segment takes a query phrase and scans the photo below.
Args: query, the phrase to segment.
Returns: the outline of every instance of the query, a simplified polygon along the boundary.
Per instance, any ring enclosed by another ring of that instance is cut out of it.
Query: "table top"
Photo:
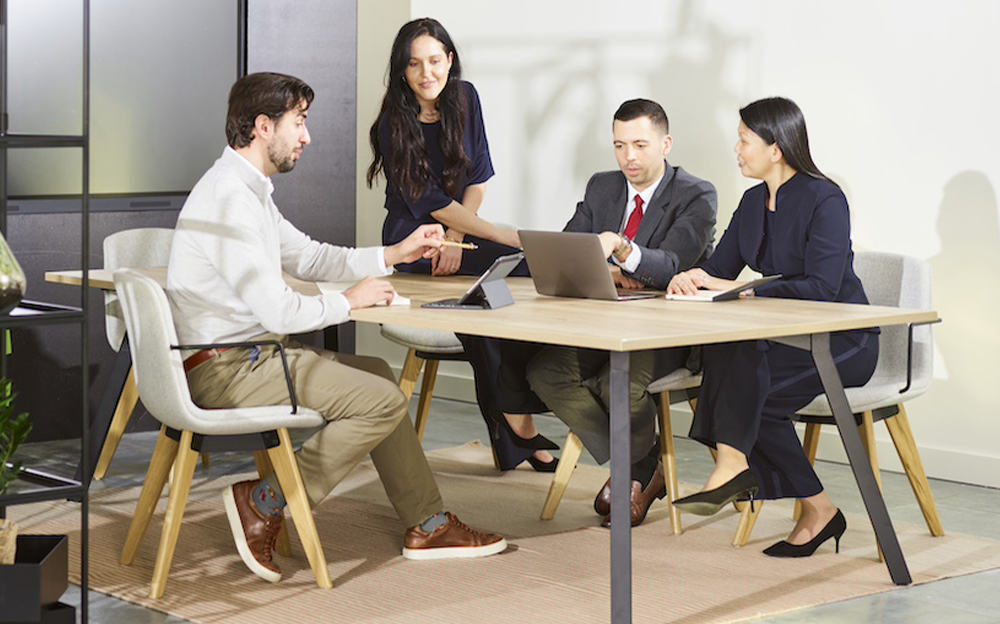
[[[412,306],[381,306],[351,311],[351,320],[615,351],[628,351],[792,336],[935,320],[939,317],[935,311],[771,298],[749,298],[724,302],[696,302],[668,301],[663,298],[625,301],[602,301],[543,296],[536,293],[530,278],[506,278],[516,304],[495,310],[457,310],[420,308],[421,303],[460,296],[475,280],[471,277],[434,278],[429,276],[397,273],[387,278],[400,294],[411,299]],[[79,285],[82,281],[81,271],[56,271],[45,274],[46,281]],[[113,289],[112,271],[98,269],[89,271],[91,288]],[[304,294],[319,294],[315,284],[287,277],[291,286]],[[165,269],[142,269],[161,283],[165,283]]]

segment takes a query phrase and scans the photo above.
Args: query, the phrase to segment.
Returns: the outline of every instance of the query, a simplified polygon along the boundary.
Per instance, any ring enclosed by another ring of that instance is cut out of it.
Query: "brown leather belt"
[[[202,350],[195,353],[184,360],[183,365],[184,371],[187,373],[199,365],[223,352],[231,349],[231,347],[219,348]]]

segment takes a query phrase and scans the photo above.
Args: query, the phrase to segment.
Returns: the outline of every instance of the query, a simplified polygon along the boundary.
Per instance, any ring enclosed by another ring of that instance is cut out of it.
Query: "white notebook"
[[[696,294],[692,295],[674,294],[669,294],[665,295],[666,299],[680,301],[723,301],[737,299],[741,293],[760,286],[780,278],[782,275],[773,275],[753,280],[737,287],[727,290],[701,290]]]
[[[336,293],[341,293],[354,285],[354,282],[316,282],[317,286],[320,290],[322,294],[326,295]],[[389,305],[396,306],[408,306],[412,303],[409,298],[396,294]],[[387,305],[386,302],[381,302],[375,305]]]

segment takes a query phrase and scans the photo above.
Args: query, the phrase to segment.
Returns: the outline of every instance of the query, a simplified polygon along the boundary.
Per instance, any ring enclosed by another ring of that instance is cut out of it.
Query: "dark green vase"
[[[0,234],[0,314],[6,314],[18,304],[24,296],[26,288],[26,281],[24,273],[4,237]]]

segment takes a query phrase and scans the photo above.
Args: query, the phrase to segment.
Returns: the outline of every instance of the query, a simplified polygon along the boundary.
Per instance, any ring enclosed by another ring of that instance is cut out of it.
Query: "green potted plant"
[[[5,493],[12,481],[16,479],[21,470],[21,461],[10,461],[18,447],[26,438],[32,427],[27,413],[15,414],[13,403],[14,395],[10,381],[3,378],[0,382],[0,498]],[[14,563],[16,545],[17,525],[5,519],[0,519],[0,565]]]

